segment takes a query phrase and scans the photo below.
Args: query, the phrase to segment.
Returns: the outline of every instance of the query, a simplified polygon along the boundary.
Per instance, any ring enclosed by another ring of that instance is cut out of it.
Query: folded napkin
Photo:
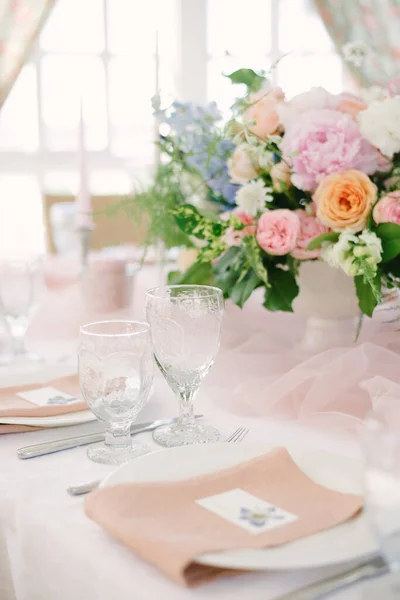
[[[75,375],[61,378],[45,383],[16,386],[0,389],[0,419],[6,417],[49,417],[84,410],[88,407],[81,399],[78,376]],[[0,424],[0,434],[7,433],[13,433],[36,430],[42,428],[23,425]]]
[[[105,530],[178,583],[192,588],[227,573],[227,570],[196,564],[196,557],[204,553],[243,548],[265,548],[281,545],[332,527],[349,519],[361,511],[362,497],[331,490],[315,483],[299,469],[285,448],[277,448],[267,454],[223,471],[177,482],[142,484],[123,484],[98,489],[86,498],[85,509],[87,516],[102,526]],[[251,500],[255,496],[256,506]]]

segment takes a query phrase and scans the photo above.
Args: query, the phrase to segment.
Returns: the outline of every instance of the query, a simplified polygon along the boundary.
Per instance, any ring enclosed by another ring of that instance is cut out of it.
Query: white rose
[[[379,149],[387,158],[392,158],[394,154],[400,151],[400,97],[398,96],[392,98],[388,98],[382,101],[375,101],[370,104],[367,109],[359,113],[358,118],[361,133],[368,141]]]
[[[232,183],[240,184],[244,184],[257,176],[258,163],[255,149],[250,144],[243,143],[236,148],[232,156],[228,161],[228,170]]]

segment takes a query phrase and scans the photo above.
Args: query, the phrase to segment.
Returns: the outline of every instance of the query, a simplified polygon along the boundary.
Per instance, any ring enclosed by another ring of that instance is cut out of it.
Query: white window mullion
[[[207,97],[207,0],[179,0],[179,25],[178,29],[179,45],[179,53],[180,73],[178,90],[180,99],[184,101],[189,101],[200,104],[205,104]]]

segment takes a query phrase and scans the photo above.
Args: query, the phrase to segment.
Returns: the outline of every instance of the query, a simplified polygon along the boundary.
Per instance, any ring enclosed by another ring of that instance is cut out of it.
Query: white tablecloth
[[[271,600],[290,590],[339,570],[335,568],[305,571],[256,573],[218,581],[195,590],[179,588],[108,535],[83,514],[83,498],[69,496],[65,490],[69,484],[101,477],[110,471],[110,467],[93,463],[86,456],[86,448],[79,448],[26,461],[17,460],[16,448],[53,439],[82,434],[100,429],[98,423],[74,427],[10,435],[0,436],[0,600],[7,600],[131,600],[187,600],[191,599],[212,600]],[[239,335],[240,324],[238,320],[238,331],[228,331],[228,346],[223,346],[214,374],[210,376],[198,398],[197,407],[225,436],[239,426],[250,427],[249,441],[266,441],[279,444],[292,443],[339,453],[356,458],[359,452],[355,435],[342,428],[322,429],[301,419],[279,420],[273,416],[264,415],[262,419],[246,416],[246,405],[230,410],[230,396],[239,374],[230,369],[232,341]],[[138,418],[142,421],[169,416],[176,412],[176,404],[165,382],[157,375],[154,397]],[[50,368],[22,376],[17,370],[0,373],[2,386],[16,381],[31,380],[69,372],[73,369],[73,362],[54,363]],[[370,583],[365,586],[359,586],[334,597],[347,600],[376,599],[381,592],[377,592],[376,583]],[[243,368],[248,368],[249,354],[247,344],[242,347]],[[261,354],[255,362],[256,375],[263,374]],[[141,307],[138,299],[132,316],[141,316]],[[152,445],[151,434],[141,434],[140,439]],[[57,355],[62,355],[59,344]]]

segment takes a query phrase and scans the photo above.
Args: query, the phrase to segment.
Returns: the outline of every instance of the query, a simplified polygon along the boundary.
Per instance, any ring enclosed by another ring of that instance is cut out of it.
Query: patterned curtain
[[[0,0],[0,109],[4,102],[24,63],[38,34],[42,27],[53,5],[56,0]]]
[[[386,84],[389,79],[400,74],[400,0],[313,0],[338,51],[342,55],[342,46],[348,42],[363,41],[371,48],[371,55],[361,69],[353,69],[353,73],[362,85]]]

